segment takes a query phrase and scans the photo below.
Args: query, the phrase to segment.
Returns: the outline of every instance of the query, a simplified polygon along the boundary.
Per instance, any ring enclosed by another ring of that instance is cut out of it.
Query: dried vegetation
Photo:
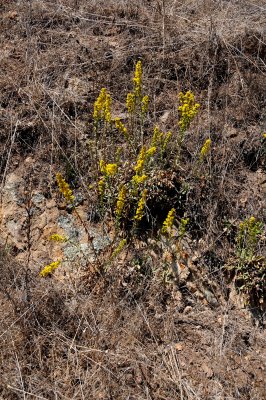
[[[189,258],[196,254],[185,279],[179,281],[162,279],[161,258],[167,257],[147,236],[131,250],[129,258],[120,258],[117,267],[104,271],[83,271],[74,278],[61,280],[59,275],[47,280],[40,279],[36,272],[14,261],[16,249],[7,250],[3,242],[0,257],[0,299],[1,317],[0,340],[0,397],[4,399],[169,399],[191,400],[202,399],[224,399],[265,400],[265,351],[264,310],[253,309],[253,317],[240,305],[229,276],[224,267],[234,261],[238,223],[253,215],[265,224],[265,194],[266,146],[262,136],[266,129],[265,78],[266,47],[264,26],[266,7],[263,1],[169,1],[97,1],[73,0],[51,1],[0,1],[1,16],[0,49],[0,169],[2,190],[7,174],[21,166],[26,157],[32,156],[31,185],[40,189],[48,199],[56,192],[55,173],[61,170],[73,189],[86,192],[95,167],[88,157],[88,142],[91,138],[93,104],[103,86],[112,92],[114,115],[124,119],[123,106],[136,62],[141,58],[145,72],[145,92],[151,96],[150,122],[157,121],[166,132],[176,126],[177,96],[178,91],[192,90],[202,106],[199,116],[184,140],[179,172],[170,171],[154,178],[154,197],[151,202],[151,212],[156,216],[167,212],[176,198],[171,188],[177,188],[186,180],[190,190],[183,195],[178,212],[190,216],[188,248]],[[192,173],[196,153],[211,134],[213,149],[204,173],[195,178]],[[94,200],[91,196],[88,206],[88,220],[97,222]],[[265,243],[262,239],[260,253],[265,257]]]

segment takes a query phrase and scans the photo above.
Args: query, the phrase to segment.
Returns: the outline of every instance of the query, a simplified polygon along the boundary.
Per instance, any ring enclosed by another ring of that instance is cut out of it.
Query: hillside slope
[[[0,1],[0,172],[1,176],[0,243],[0,298],[1,316],[0,339],[0,399],[174,399],[187,400],[266,399],[265,275],[266,237],[266,88],[265,1],[152,1],[88,1],[83,0],[41,1]]]

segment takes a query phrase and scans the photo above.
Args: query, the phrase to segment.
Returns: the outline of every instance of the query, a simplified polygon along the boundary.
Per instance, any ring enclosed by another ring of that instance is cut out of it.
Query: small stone
[[[188,314],[192,311],[192,307],[190,306],[186,306],[184,310],[183,309],[183,314]]]

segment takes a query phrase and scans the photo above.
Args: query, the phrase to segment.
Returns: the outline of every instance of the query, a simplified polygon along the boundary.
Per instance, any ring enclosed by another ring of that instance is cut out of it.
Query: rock
[[[190,306],[186,306],[184,310],[183,309],[183,314],[188,314],[194,309]]]

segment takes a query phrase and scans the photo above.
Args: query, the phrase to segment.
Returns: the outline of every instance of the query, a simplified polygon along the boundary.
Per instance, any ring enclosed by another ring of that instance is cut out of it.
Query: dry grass
[[[150,125],[159,120],[164,129],[173,129],[176,123],[176,95],[181,90],[192,89],[203,106],[197,123],[188,134],[184,147],[180,179],[186,179],[191,189],[184,205],[191,219],[191,249],[199,254],[197,271],[192,272],[187,285],[164,284],[160,276],[139,272],[130,265],[120,265],[105,274],[78,277],[76,281],[56,280],[41,281],[3,251],[0,256],[0,302],[1,312],[0,345],[0,397],[4,399],[141,399],[220,400],[224,399],[265,400],[265,332],[252,321],[247,311],[239,308],[220,269],[232,255],[235,231],[238,221],[253,214],[265,223],[265,186],[261,183],[265,173],[266,164],[260,138],[265,129],[265,58],[266,52],[264,24],[266,8],[262,1],[143,1],[87,1],[81,0],[43,1],[0,1],[1,14],[0,51],[0,152],[1,190],[4,185],[7,174],[15,170],[30,155],[34,160],[33,169],[24,173],[31,177],[33,187],[39,188],[48,199],[55,189],[54,172],[61,168],[73,186],[86,193],[86,185],[90,178],[90,161],[87,156],[86,140],[90,138],[92,106],[100,88],[105,85],[113,95],[115,112],[121,113],[135,63],[139,58],[144,62],[145,90],[152,97]],[[195,152],[211,134],[215,147],[208,168],[209,178],[202,177],[196,182],[191,173]],[[206,293],[198,297],[198,281],[214,293],[216,304],[206,301]],[[92,215],[95,205],[87,210]]]
[[[263,332],[248,320],[248,314],[237,310],[228,302],[213,309],[205,306],[188,292],[181,295],[172,285],[164,286],[155,278],[143,287],[143,281],[137,282],[138,276],[133,272],[128,276],[121,277],[121,269],[102,278],[98,277],[93,284],[78,281],[78,288],[69,282],[41,282],[32,278],[28,302],[23,296],[22,283],[25,272],[16,266],[16,278],[10,273],[8,290],[13,302],[1,295],[2,308],[4,312],[1,318],[1,395],[3,399],[41,398],[46,399],[174,399],[223,399],[227,398],[246,399],[250,398],[260,400],[264,398],[264,384],[265,338]],[[1,266],[1,274],[13,266],[7,259]]]

